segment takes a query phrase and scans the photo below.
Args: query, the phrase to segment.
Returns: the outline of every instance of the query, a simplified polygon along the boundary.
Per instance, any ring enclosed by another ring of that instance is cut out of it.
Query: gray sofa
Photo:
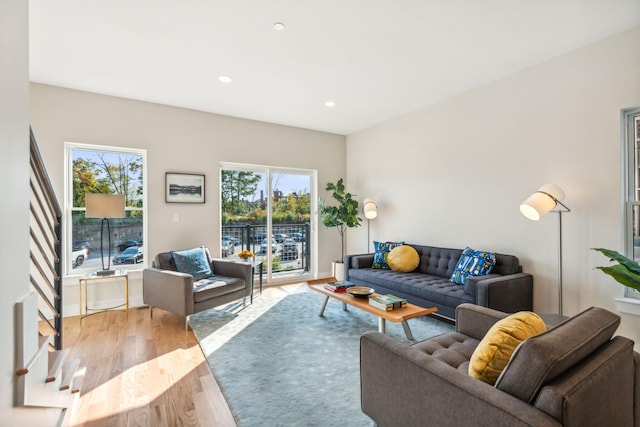
[[[470,356],[493,323],[505,317],[505,313],[469,304],[458,306],[456,330],[410,346],[378,332],[368,332],[361,337],[361,408],[379,427],[392,426],[415,427],[428,425],[447,426],[573,426],[580,427],[597,426],[636,427],[640,425],[640,355],[633,351],[633,341],[620,336],[612,337],[620,321],[619,316],[600,308],[593,307],[558,325],[525,341],[516,349],[494,387],[467,374]]]
[[[212,259],[207,248],[206,256],[214,274],[212,278],[195,281],[192,275],[178,272],[170,252],[166,252],[156,255],[152,268],[143,269],[143,303],[150,305],[150,315],[153,316],[153,308],[157,307],[161,309],[185,316],[185,327],[188,328],[188,317],[193,314],[243,298],[243,305],[251,294],[253,282],[251,265],[247,263],[233,262],[217,259]]]
[[[374,254],[346,255],[345,260],[345,278],[358,285],[371,287],[378,293],[384,294],[389,293],[405,298],[411,303],[424,307],[438,307],[438,315],[454,319],[457,306],[463,303],[471,303],[509,313],[525,310],[533,310],[533,277],[529,274],[523,273],[517,257],[510,255],[497,254],[495,267],[492,274],[479,277],[470,277],[464,286],[449,282],[463,250],[410,244],[420,255],[420,265],[412,272],[408,273],[372,268]]]

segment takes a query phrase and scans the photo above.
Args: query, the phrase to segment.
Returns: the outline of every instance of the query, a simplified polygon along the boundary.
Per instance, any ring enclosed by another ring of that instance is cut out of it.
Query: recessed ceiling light
[[[285,25],[284,24],[280,22],[277,22],[273,24],[273,26],[274,30],[279,31],[281,31],[285,29]]]
[[[218,78],[219,81],[225,83],[229,83],[233,81],[232,77],[225,75],[220,75]]]
[[[337,104],[333,101],[326,101],[325,104],[325,106],[330,107],[335,107],[336,105]]]

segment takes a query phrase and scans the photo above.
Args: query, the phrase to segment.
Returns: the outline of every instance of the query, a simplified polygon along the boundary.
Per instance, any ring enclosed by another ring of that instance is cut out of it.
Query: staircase
[[[33,134],[31,131],[30,228],[30,276],[31,292],[16,302],[16,336],[17,360],[14,405],[19,406],[37,408],[53,408],[61,410],[56,426],[68,425],[71,411],[77,399],[85,370],[80,367],[79,359],[69,359],[69,350],[62,349],[62,312],[61,247],[61,228],[60,223],[62,212],[56,198]]]

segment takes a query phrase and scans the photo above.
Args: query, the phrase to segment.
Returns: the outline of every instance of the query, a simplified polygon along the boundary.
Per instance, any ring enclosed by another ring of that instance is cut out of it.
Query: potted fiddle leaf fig
[[[338,276],[343,276],[344,269],[339,266],[343,263],[345,250],[344,239],[347,228],[354,228],[359,226],[362,220],[358,215],[359,202],[353,198],[356,196],[346,191],[342,177],[335,184],[330,182],[326,184],[325,191],[331,191],[335,204],[328,204],[324,198],[319,198],[319,211],[323,224],[329,228],[336,227],[340,235],[341,241],[341,256],[340,260],[334,260],[334,274],[337,280],[343,280]]]
[[[640,291],[640,264],[633,260],[626,257],[615,251],[602,248],[592,248],[592,249],[601,253],[612,261],[617,262],[615,265],[603,267],[595,267],[598,269],[611,276],[618,282],[623,285],[634,289]]]

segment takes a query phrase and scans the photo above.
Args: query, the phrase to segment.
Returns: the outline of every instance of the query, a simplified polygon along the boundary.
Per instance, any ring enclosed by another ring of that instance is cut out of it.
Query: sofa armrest
[[[508,313],[499,311],[469,303],[464,303],[457,306],[456,311],[456,331],[479,341],[483,338],[494,323],[508,316]]]
[[[241,262],[235,262],[218,259],[212,259],[211,264],[214,274],[215,275],[230,277],[243,278],[245,281],[245,290],[246,288],[245,296],[249,296],[251,292],[252,284],[253,286],[252,268],[250,264]]]
[[[362,254],[346,255],[344,259],[346,269],[353,268],[371,268],[373,265],[374,253],[369,253],[367,254]]]
[[[533,308],[533,278],[530,274],[524,273],[513,274],[495,277],[490,277],[476,282],[476,304],[482,306],[509,313],[526,310],[531,311]]]
[[[481,426],[561,426],[554,419],[530,405],[462,372],[423,352],[378,332],[367,332],[361,338],[360,358],[361,382],[361,408],[380,427],[388,426],[421,427],[425,425],[452,426],[468,425]]]
[[[165,310],[184,315],[188,315],[192,314],[194,309],[193,290],[193,276],[175,271],[156,268],[147,268],[143,270],[143,302],[153,307],[157,307]]]

